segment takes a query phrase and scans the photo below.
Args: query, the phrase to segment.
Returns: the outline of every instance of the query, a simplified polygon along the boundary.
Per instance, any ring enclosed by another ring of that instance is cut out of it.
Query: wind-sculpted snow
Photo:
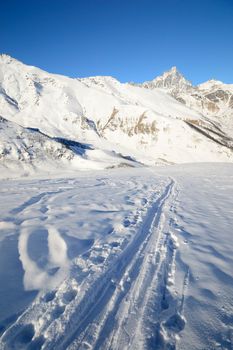
[[[37,256],[36,247],[38,250],[37,243],[39,243],[44,234],[40,231],[31,233],[30,230],[22,229],[19,239],[18,244],[19,258],[22,264],[24,271],[24,287],[26,291],[42,289],[46,286],[46,288],[52,288],[62,281],[67,275],[69,268],[69,262],[67,256],[67,248],[66,243],[54,227],[50,227],[47,232],[48,258],[47,265],[49,266],[48,271],[45,271],[43,267],[44,263],[37,263]],[[40,249],[44,249],[43,245]],[[31,246],[32,249],[28,251]]]
[[[124,170],[81,175],[71,178],[13,181],[1,180],[0,225],[0,349],[96,349],[149,349],[232,349],[233,333],[232,319],[233,311],[232,240],[232,206],[233,190],[232,165],[202,165],[162,168]]]

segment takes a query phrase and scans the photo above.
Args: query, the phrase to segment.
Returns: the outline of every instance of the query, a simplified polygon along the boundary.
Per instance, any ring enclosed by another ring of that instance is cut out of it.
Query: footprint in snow
[[[185,319],[178,313],[173,315],[164,323],[164,326],[171,331],[176,332],[174,333],[178,333],[180,332],[184,329],[185,325]]]
[[[66,292],[63,294],[63,302],[67,304],[69,303],[73,300],[74,300],[77,294],[77,291],[75,290],[71,290]]]
[[[129,219],[125,219],[123,222],[124,227],[129,227],[131,223]]]
[[[110,243],[110,246],[113,248],[115,248],[119,246],[121,244],[118,242],[114,242]]]
[[[52,312],[52,318],[55,319],[59,318],[64,312],[65,311],[65,307],[64,305],[62,306],[57,306]]]
[[[56,295],[56,291],[50,291],[52,292],[48,292],[44,297],[44,301],[46,302],[49,302],[53,300],[54,299]]]
[[[33,324],[27,324],[23,326],[22,326],[20,330],[15,334],[12,339],[9,339],[9,343],[7,340],[8,346],[8,348],[14,349],[18,349],[27,348],[27,346],[32,340],[34,336],[35,332],[35,330]]]

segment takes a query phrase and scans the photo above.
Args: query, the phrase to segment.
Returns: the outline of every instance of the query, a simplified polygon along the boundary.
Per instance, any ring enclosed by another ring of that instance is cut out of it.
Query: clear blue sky
[[[195,84],[213,78],[229,83],[233,83],[233,0],[4,0],[0,0],[0,52],[9,54],[25,63],[37,66],[50,72],[58,73],[76,77],[96,75],[111,75],[122,81],[134,81],[139,82],[152,79],[175,65],[190,80]]]

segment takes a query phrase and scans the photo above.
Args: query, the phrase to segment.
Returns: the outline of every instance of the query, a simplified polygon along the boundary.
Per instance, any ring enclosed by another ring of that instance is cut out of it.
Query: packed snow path
[[[233,349],[233,275],[232,271],[233,221],[233,165],[197,165],[183,167],[179,166],[161,169],[138,169],[97,173],[92,175],[82,174],[75,178],[54,179],[48,180],[1,181],[0,258],[0,349],[184,349]]]

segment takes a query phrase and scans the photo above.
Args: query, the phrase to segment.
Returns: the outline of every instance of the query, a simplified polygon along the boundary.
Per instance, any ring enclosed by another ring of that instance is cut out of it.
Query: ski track
[[[106,271],[104,278],[104,285],[99,284],[100,289],[96,298],[94,309],[91,305],[86,307],[83,311],[85,316],[79,326],[70,337],[62,346],[65,348],[72,343],[72,339],[75,339],[71,348],[82,348],[84,344],[89,344],[89,348],[91,346],[89,338],[93,336],[96,332],[97,343],[94,347],[98,349],[103,347],[102,340],[102,334],[104,334],[104,338],[110,332],[108,328],[112,323],[112,329],[115,326],[114,316],[119,308],[124,297],[126,297],[129,292],[131,280],[135,279],[143,264],[143,256],[147,247],[148,246],[153,227],[157,224],[155,221],[159,220],[162,205],[169,194],[172,183],[167,186],[167,187],[161,197],[152,206],[149,210],[140,231],[139,231],[134,239],[125,249],[111,268]],[[96,314],[97,320],[94,324],[91,320],[93,317],[93,313]],[[88,315],[91,316],[89,321]],[[101,328],[99,330],[94,328]]]
[[[157,348],[155,349],[175,348],[178,333],[184,328],[185,322],[182,313],[182,308],[176,300],[169,295],[168,286],[174,276],[174,260],[176,247],[175,240],[168,231],[164,231],[166,219],[163,211],[170,207],[170,202],[174,200],[174,183],[172,180],[160,198],[150,208],[139,233],[139,237],[134,243],[134,247],[129,247],[129,252],[125,251],[127,258],[121,271],[111,272],[110,276],[114,276],[114,289],[110,280],[106,287],[100,301],[101,305],[94,305],[98,315],[95,322],[87,321],[83,329],[79,328],[71,337],[75,339],[68,349],[136,349]],[[104,292],[107,300],[103,303],[102,299]],[[169,303],[174,304],[169,309]],[[64,344],[65,349],[69,341]]]
[[[86,262],[78,257],[71,262],[67,255],[67,245],[60,232],[46,221],[51,215],[50,204],[64,195],[73,199],[73,186],[60,184],[59,189],[46,191],[33,196],[11,211],[16,217],[12,220],[18,225],[19,235],[18,247],[20,260],[24,269],[24,284],[26,289],[31,290],[43,288],[34,301],[2,335],[0,343],[0,349],[96,349],[152,349],[156,343],[156,349],[175,349],[179,333],[185,326],[185,320],[183,316],[183,306],[188,280],[188,270],[184,280],[183,293],[182,297],[175,297],[172,288],[175,271],[174,261],[177,247],[173,224],[174,206],[178,190],[174,180],[170,179],[170,183],[162,182],[160,197],[156,194],[148,200],[145,196],[141,198],[141,209],[137,209],[131,218],[126,216],[123,222],[124,227],[130,230],[135,234],[117,241],[101,246],[98,240],[89,245],[94,264],[80,268]],[[28,249],[30,240],[34,239],[31,225],[38,221],[34,211],[40,212],[39,220],[44,224],[43,234],[47,236],[48,248],[47,267],[41,266],[31,259]],[[136,183],[133,181],[128,184],[130,188],[130,195],[124,197],[129,206],[135,203],[131,200],[137,192]],[[102,177],[94,186],[104,186],[110,181]],[[114,187],[120,184],[110,183]],[[115,213],[113,209],[106,213]],[[148,189],[144,186],[144,194]]]

